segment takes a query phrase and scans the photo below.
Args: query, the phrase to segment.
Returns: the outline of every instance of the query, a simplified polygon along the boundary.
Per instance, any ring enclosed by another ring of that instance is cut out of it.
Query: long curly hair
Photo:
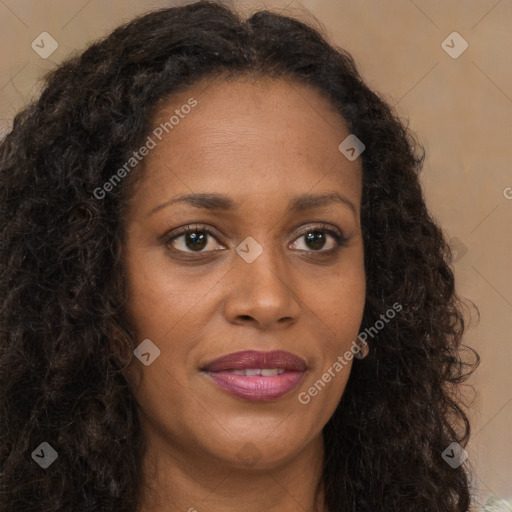
[[[329,512],[401,511],[464,512],[471,506],[470,472],[465,464],[453,469],[440,455],[454,441],[465,447],[471,430],[459,386],[477,367],[480,356],[471,348],[472,361],[464,361],[462,339],[467,322],[464,301],[455,293],[451,251],[440,228],[428,211],[418,178],[426,152],[391,107],[364,83],[350,54],[328,43],[318,29],[284,15],[260,10],[246,19],[221,4],[203,0],[189,5],[155,11],[130,21],[47,74],[41,96],[15,116],[12,128],[0,145],[0,507],[3,512],[26,511],[55,512],[71,511],[134,512],[141,500],[141,461],[145,446],[136,401],[122,372],[132,359],[137,342],[126,318],[126,277],[122,261],[123,213],[138,169],[99,201],[93,194],[142,145],[161,102],[203,78],[225,73],[236,76],[258,74],[310,84],[325,94],[366,148],[362,154],[363,188],[361,212],[367,285],[367,295],[361,330],[373,325],[395,302],[404,308],[370,343],[370,354],[364,360],[355,360],[342,399],[323,431],[326,452],[322,477]],[[33,451],[45,441],[59,454],[57,460],[45,470],[35,463]]]

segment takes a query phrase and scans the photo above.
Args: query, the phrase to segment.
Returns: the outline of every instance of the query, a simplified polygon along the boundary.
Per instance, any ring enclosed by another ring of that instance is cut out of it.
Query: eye
[[[310,227],[303,231],[296,240],[303,239],[306,246],[304,249],[297,247],[297,242],[292,242],[295,249],[308,251],[319,252],[326,254],[331,254],[336,252],[341,247],[347,245],[348,240],[341,231],[325,225]],[[324,249],[325,246],[329,237],[333,240],[330,248]]]
[[[303,251],[318,252],[325,254],[333,254],[341,247],[347,245],[348,240],[340,230],[324,225],[306,228],[291,245],[295,249]],[[212,252],[216,250],[213,241],[217,241],[221,250],[227,248],[218,242],[217,237],[208,228],[197,225],[189,225],[184,227],[165,239],[165,245],[179,252],[192,253],[197,253]],[[299,247],[296,240],[304,239],[305,248]],[[331,247],[327,249],[324,248],[329,238],[331,238]],[[208,246],[213,247],[209,250],[205,250]]]
[[[208,246],[208,239],[212,239],[216,240],[216,238],[210,230],[206,228],[202,228],[198,225],[194,226],[189,226],[179,229],[178,233],[166,239],[165,244],[169,246],[174,244],[182,238],[181,243],[177,243],[178,247],[173,247],[177,250],[183,252],[211,252],[202,250]],[[221,245],[220,247],[224,249],[226,248]]]

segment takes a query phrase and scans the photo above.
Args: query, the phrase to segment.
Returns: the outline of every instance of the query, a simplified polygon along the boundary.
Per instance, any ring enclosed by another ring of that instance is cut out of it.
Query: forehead
[[[321,182],[322,188],[352,189],[355,197],[359,195],[361,183],[360,159],[349,161],[337,147],[350,133],[346,122],[322,93],[315,88],[287,79],[240,77],[227,80],[223,78],[205,79],[161,103],[151,123],[150,134],[157,143],[143,161],[144,174],[139,189],[140,193],[162,199],[174,192],[193,193],[232,190],[243,196],[247,194],[274,195],[280,191],[299,194],[312,189]],[[153,134],[162,132],[160,140]]]
[[[294,132],[307,127],[300,124],[290,126],[290,122],[308,120],[312,130],[318,130],[320,123],[326,129],[348,131],[347,123],[324,93],[314,86],[301,83],[291,78],[274,78],[262,76],[243,75],[239,76],[221,75],[210,78],[206,77],[197,83],[167,99],[161,100],[152,124],[156,126],[169,120],[171,115],[193,97],[198,103],[188,124],[193,124],[195,129],[207,125],[210,129],[212,119],[223,123],[232,122],[241,130],[244,125],[247,131],[252,126],[256,127],[263,122],[277,130],[281,127],[293,128]]]

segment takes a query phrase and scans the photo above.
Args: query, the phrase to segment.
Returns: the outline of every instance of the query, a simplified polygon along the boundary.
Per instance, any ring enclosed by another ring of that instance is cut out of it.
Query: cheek
[[[198,280],[185,280],[175,273],[170,272],[162,262],[162,259],[145,255],[140,255],[136,254],[128,254],[126,266],[128,302],[128,314],[136,329],[138,337],[144,338],[153,336],[157,339],[165,339],[165,333],[187,315],[200,300],[204,293],[199,285],[194,284]]]
[[[359,328],[362,320],[365,302],[365,283],[363,279],[361,282],[356,283],[351,287],[341,285],[332,295],[328,308],[328,313],[333,324],[333,329],[336,332],[355,335]]]
[[[324,335],[319,340],[321,347],[319,363],[315,370],[315,379],[321,378],[326,372],[330,373],[324,377],[329,380],[329,390],[324,397],[336,402],[340,397],[347,381],[353,359],[352,349],[359,333],[364,310],[366,295],[366,282],[363,264],[362,259],[354,263],[350,271],[339,272],[334,274],[321,290],[311,291],[308,300],[310,304],[316,304],[314,312],[320,321],[319,325],[323,326]]]
[[[353,344],[358,336],[364,309],[364,290],[359,290],[358,293],[348,294],[337,294],[336,298],[327,303],[323,312],[322,322],[329,327],[327,328],[328,335],[322,341],[322,370],[324,371],[335,363],[339,356],[343,356],[353,348]],[[349,355],[349,365],[351,361],[351,357]]]
[[[334,279],[324,288],[323,293],[308,298],[311,304],[316,297],[315,321],[322,330],[323,335],[317,337],[316,341],[319,348],[316,352],[315,366],[311,374],[302,387],[297,399],[304,408],[304,412],[315,418],[320,424],[325,424],[334,412],[344,392],[350,374],[354,356],[354,345],[358,335],[363,315],[365,300],[365,286],[364,273],[357,277],[353,275],[350,279],[338,280]]]
[[[194,306],[198,300],[194,289],[183,287],[176,283],[177,279],[173,278],[159,267],[139,258],[133,259],[127,267],[129,278],[127,283],[128,301],[128,317],[136,336],[134,343],[135,347],[139,346],[144,340],[149,339],[159,350],[159,356],[148,366],[141,365],[135,358],[132,366],[125,374],[135,392],[138,402],[144,404],[143,410],[150,417],[161,415],[161,407],[165,402],[165,409],[170,411],[185,406],[180,401],[182,386],[180,382],[185,379],[185,366],[187,358],[196,337],[195,324],[190,319],[195,312]],[[162,390],[168,390],[169,394],[162,400]],[[135,372],[138,366],[140,373]]]
[[[355,337],[360,326],[363,314],[366,296],[366,279],[362,257],[342,271],[334,273],[329,280],[325,282],[321,289],[316,288],[314,302],[309,298],[309,302],[317,304],[317,310],[324,323],[329,327],[334,338],[339,342],[349,336]],[[311,297],[313,291],[308,295]]]

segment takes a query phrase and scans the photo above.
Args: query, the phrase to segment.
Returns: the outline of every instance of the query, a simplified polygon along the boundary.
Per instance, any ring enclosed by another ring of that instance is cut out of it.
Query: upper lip
[[[279,368],[290,371],[305,371],[307,368],[305,361],[300,357],[288,352],[279,350],[277,351],[263,352],[252,350],[248,350],[229,354],[216,359],[206,364],[202,369],[213,372],[218,371],[247,369],[251,368],[256,369],[264,369]]]

